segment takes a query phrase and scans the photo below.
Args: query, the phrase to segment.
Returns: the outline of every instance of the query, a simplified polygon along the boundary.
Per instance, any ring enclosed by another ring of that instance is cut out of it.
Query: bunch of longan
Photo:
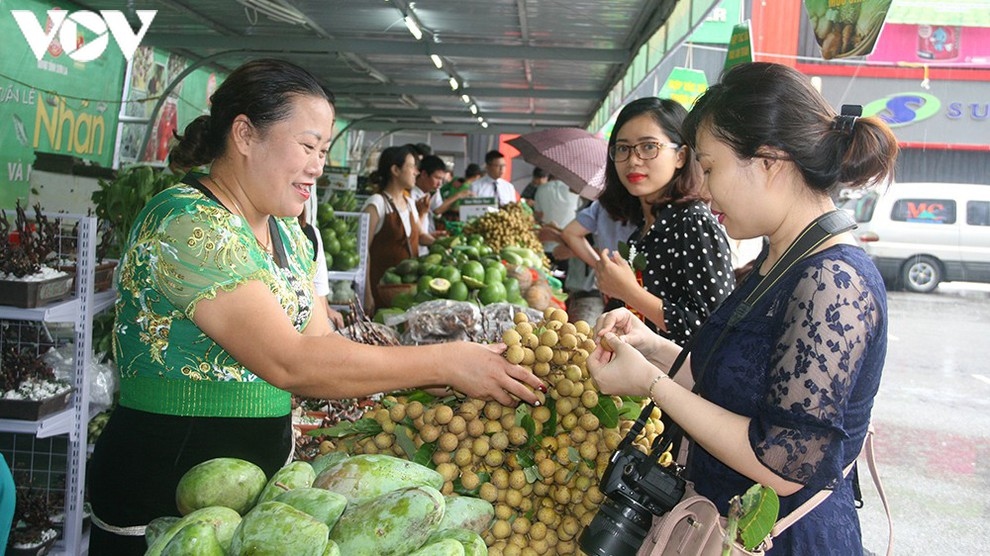
[[[536,234],[537,224],[531,212],[522,207],[522,203],[510,203],[499,210],[487,213],[469,222],[464,230],[466,234],[481,234],[485,239],[485,244],[489,246],[497,253],[504,247],[514,245],[530,248],[537,254],[543,253],[543,247]]]
[[[496,402],[448,397],[426,403],[408,396],[388,396],[368,414],[381,425],[381,432],[356,443],[351,450],[357,453],[386,453],[403,457],[427,452],[433,466],[445,479],[442,493],[467,492],[491,502],[495,507],[495,521],[485,536],[491,555],[546,554],[578,554],[577,538],[596,513],[604,497],[597,486],[611,455],[633,422],[616,418],[617,426],[605,427],[599,417],[605,406],[620,410],[623,403],[633,403],[637,415],[642,403],[614,397],[601,398],[585,364],[595,345],[590,326],[582,321],[570,323],[564,310],[549,308],[540,322],[530,322],[524,312],[515,314],[515,325],[503,332],[502,339],[508,346],[504,355],[509,361],[528,368],[547,383],[548,389],[539,406],[506,407]],[[662,428],[657,409],[635,444],[645,451]]]

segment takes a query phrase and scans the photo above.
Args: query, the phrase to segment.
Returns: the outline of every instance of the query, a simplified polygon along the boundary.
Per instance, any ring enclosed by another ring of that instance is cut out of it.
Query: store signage
[[[708,87],[706,75],[703,71],[680,67],[675,67],[657,95],[658,97],[671,99],[690,109],[696,100]]]
[[[753,61],[752,51],[752,39],[750,29],[749,20],[745,22],[734,26],[732,31],[727,54],[723,69],[727,70],[736,65]]]
[[[908,92],[910,93],[898,93],[872,102],[866,105],[863,110],[864,116],[876,115],[890,126],[894,128],[922,121],[936,115],[941,108],[942,103],[936,96],[925,93]]]
[[[48,50],[55,56],[63,51],[73,60],[79,62],[90,62],[100,57],[105,51],[109,42],[108,31],[112,35],[125,59],[130,62],[135,51],[157,14],[157,10],[137,10],[136,13],[142,24],[137,33],[133,31],[126,17],[120,10],[102,10],[98,13],[84,10],[71,12],[59,9],[47,10],[47,21],[43,27],[31,10],[12,10],[11,13],[36,59],[40,62]],[[88,42],[82,40],[79,27],[85,28],[96,36]]]
[[[869,55],[873,50],[884,24],[892,0],[805,0],[805,7],[824,59],[830,59]]]

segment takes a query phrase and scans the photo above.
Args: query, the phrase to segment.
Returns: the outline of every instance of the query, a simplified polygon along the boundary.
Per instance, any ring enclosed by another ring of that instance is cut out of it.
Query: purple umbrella
[[[607,155],[607,142],[580,128],[553,128],[519,136],[506,142],[519,151],[524,160],[533,165],[542,169],[568,185],[572,191],[585,198],[595,200],[605,188],[605,167]]]

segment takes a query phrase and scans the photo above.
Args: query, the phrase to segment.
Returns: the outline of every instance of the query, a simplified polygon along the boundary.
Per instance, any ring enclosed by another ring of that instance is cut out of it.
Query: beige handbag
[[[693,484],[688,482],[683,499],[665,515],[654,517],[653,524],[636,556],[722,556],[725,537],[725,520],[712,502],[694,491]],[[779,520],[758,549],[750,552],[737,542],[731,542],[730,549],[731,556],[759,556],[772,547],[772,539],[778,536],[802,517],[811,511],[831,494],[831,490],[821,490],[792,512]],[[892,556],[893,533],[888,502],[876,468],[873,446],[873,430],[872,425],[867,433],[862,454],[866,455],[869,468],[887,516],[888,524],[888,543],[887,556]],[[844,470],[843,476],[847,476],[853,468],[854,462]]]

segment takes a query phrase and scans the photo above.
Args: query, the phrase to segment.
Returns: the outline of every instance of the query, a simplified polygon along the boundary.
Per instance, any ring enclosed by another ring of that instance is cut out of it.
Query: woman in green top
[[[323,169],[333,130],[334,109],[331,94],[305,70],[281,60],[257,60],[236,68],[211,97],[211,113],[190,123],[171,155],[172,161],[188,168],[210,164],[209,175],[187,175],[182,184],[156,195],[139,215],[120,263],[114,351],[120,375],[120,401],[94,450],[89,475],[94,522],[90,554],[144,554],[144,526],[153,518],[176,514],[175,486],[190,467],[214,457],[236,457],[255,462],[270,476],[292,456],[291,395],[335,399],[413,387],[449,386],[469,396],[511,404],[514,398],[537,404],[532,388],[544,388],[541,381],[523,368],[507,363],[493,348],[462,342],[420,347],[383,348],[353,343],[331,332],[324,303],[314,303],[312,247],[296,220]]]

